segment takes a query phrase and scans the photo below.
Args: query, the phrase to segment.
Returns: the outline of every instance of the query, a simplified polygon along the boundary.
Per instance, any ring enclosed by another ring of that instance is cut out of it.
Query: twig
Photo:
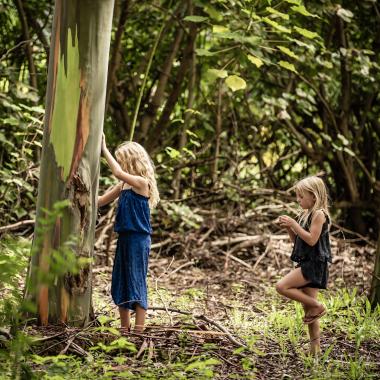
[[[6,232],[4,231],[14,230],[22,226],[30,224],[34,224],[35,222],[36,221],[31,219],[29,220],[25,220],[9,225],[0,227],[0,232]]]

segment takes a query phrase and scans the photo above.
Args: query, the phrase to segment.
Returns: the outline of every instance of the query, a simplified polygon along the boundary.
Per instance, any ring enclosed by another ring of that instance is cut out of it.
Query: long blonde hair
[[[302,211],[299,217],[300,223],[306,222],[310,216],[314,214],[314,212],[318,210],[322,210],[328,218],[329,225],[331,220],[328,208],[328,196],[326,187],[324,181],[320,177],[314,176],[309,176],[299,181],[294,185],[293,189],[302,195],[306,192],[312,193],[315,198],[315,202],[314,205],[311,209]]]
[[[116,159],[124,170],[130,174],[140,176],[147,179],[149,187],[149,206],[152,208],[156,207],[160,199],[155,174],[154,164],[146,151],[141,145],[135,142],[127,141],[120,145],[115,152]]]

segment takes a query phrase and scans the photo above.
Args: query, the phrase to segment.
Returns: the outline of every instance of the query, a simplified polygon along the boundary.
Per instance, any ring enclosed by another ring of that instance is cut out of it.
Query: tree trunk
[[[194,104],[195,95],[196,69],[196,56],[194,48],[193,50],[191,67],[188,86],[188,91],[187,108],[185,112],[184,122],[183,127],[182,126],[179,140],[178,149],[180,152],[184,148],[187,142],[187,130],[191,121],[193,104]],[[174,174],[172,186],[174,190],[173,198],[177,200],[180,196],[181,191],[181,178],[182,168],[177,168]]]
[[[111,93],[117,79],[116,74],[121,62],[122,58],[121,48],[122,46],[122,38],[125,30],[129,9],[130,1],[128,0],[121,1],[121,6],[120,15],[117,28],[115,35],[114,46],[113,46],[111,59],[109,65],[107,85],[106,99],[105,108],[105,113],[107,114],[108,107]]]
[[[108,61],[114,0],[56,0],[51,43],[47,89],[42,158],[38,193],[36,225],[26,292],[26,298],[36,303],[38,320],[43,325],[61,322],[67,324],[84,325],[88,322],[91,306],[91,264],[83,268],[77,274],[55,274],[53,265],[57,268],[57,259],[66,260],[60,254],[59,248],[65,246],[78,258],[91,258],[93,254],[94,238],[97,205],[100,147],[104,113]],[[54,208],[54,204],[65,199],[69,205],[61,214],[54,217],[53,228],[42,230],[44,220]]]
[[[183,82],[186,74],[190,66],[192,60],[192,56],[194,47],[194,41],[196,40],[197,32],[197,27],[195,23],[191,23],[190,28],[187,44],[184,50],[183,57],[174,82],[173,85],[172,90],[167,100],[164,108],[158,122],[156,124],[151,130],[149,136],[147,145],[148,151],[152,151],[154,147],[156,147],[160,141],[161,135],[166,128],[170,122],[170,117],[173,110],[176,104],[178,99],[181,92]]]
[[[37,82],[37,77],[36,70],[33,57],[32,47],[28,24],[26,15],[24,9],[22,0],[15,0],[15,4],[18,11],[22,27],[22,31],[24,40],[27,41],[25,45],[25,49],[28,62],[29,74],[29,81],[31,86],[37,90],[38,89]]]
[[[218,179],[218,164],[220,152],[220,139],[222,128],[222,85],[218,79],[219,82],[218,87],[217,110],[215,129],[215,146],[214,159],[211,168],[211,173],[212,183],[214,187]]]
[[[164,100],[164,96],[167,83],[172,69],[173,63],[178,51],[184,32],[183,28],[179,28],[176,35],[172,48],[164,63],[157,86],[156,90],[146,112],[142,118],[141,123],[141,131],[144,138],[147,134],[148,130],[154,119],[160,106],[161,106]]]

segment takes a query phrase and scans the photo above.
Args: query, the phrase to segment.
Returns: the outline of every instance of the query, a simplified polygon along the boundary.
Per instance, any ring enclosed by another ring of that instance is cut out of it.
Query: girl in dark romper
[[[119,197],[114,230],[119,234],[113,268],[111,292],[113,300],[119,308],[121,327],[130,329],[130,310],[136,310],[135,331],[141,332],[144,326],[146,313],[148,307],[147,294],[147,273],[152,231],[150,221],[150,208],[155,207],[159,200],[159,195],[155,178],[154,167],[150,157],[142,146],[134,142],[124,142],[115,152],[117,161],[108,150],[103,134],[102,147],[103,153],[113,174],[121,181],[118,185],[114,186],[97,200],[100,207]]]
[[[303,179],[295,185],[297,200],[303,210],[299,222],[288,216],[281,216],[278,221],[281,226],[286,229],[294,244],[291,256],[291,260],[297,263],[296,268],[288,274],[276,284],[277,292],[288,298],[302,303],[305,311],[304,323],[308,325],[311,345],[310,352],[316,354],[320,352],[320,329],[319,320],[326,312],[325,306],[318,302],[317,297],[319,289],[326,289],[328,280],[328,265],[332,262],[329,235],[330,218],[328,210],[328,198],[326,188],[322,178],[312,176]]]

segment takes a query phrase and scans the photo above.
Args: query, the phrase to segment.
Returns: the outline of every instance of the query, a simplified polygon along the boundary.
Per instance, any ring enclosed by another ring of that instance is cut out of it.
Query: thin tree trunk
[[[191,111],[193,107],[195,96],[196,74],[196,58],[194,46],[196,41],[194,39],[193,45],[190,75],[189,76],[188,95],[187,108],[185,112],[184,123],[180,134],[179,145],[178,147],[180,152],[184,148],[187,142],[187,130],[189,126],[192,114]],[[173,182],[174,193],[173,195],[174,199],[178,199],[180,197],[181,181],[181,177],[182,169],[178,168],[175,172]],[[191,5],[192,5],[190,0],[190,8],[192,8]],[[190,11],[189,14],[193,14]]]
[[[146,112],[141,121],[141,127],[142,137],[146,136],[150,126],[152,123],[156,115],[159,108],[163,103],[166,86],[172,69],[174,60],[176,56],[181,43],[184,32],[182,28],[179,28],[176,35],[172,48],[164,63],[158,82],[156,90]]]
[[[25,45],[25,49],[28,62],[29,73],[29,77],[30,85],[36,89],[38,89],[37,80],[37,76],[34,62],[33,57],[32,45],[30,39],[29,26],[28,28],[27,18],[24,9],[22,0],[15,0],[15,4],[19,15],[22,27],[22,31],[24,40],[27,41]]]
[[[181,92],[182,84],[186,74],[190,66],[192,58],[192,53],[197,34],[197,27],[194,22],[190,27],[190,31],[188,40],[183,56],[180,67],[178,69],[177,74],[175,80],[173,84],[172,91],[169,96],[165,105],[165,107],[155,127],[151,129],[151,133],[149,134],[148,147],[149,151],[153,150],[152,149],[159,140],[158,138],[161,134],[166,128],[169,123],[171,114],[174,108],[179,96]]]
[[[215,145],[214,158],[211,171],[211,176],[213,185],[215,185],[217,181],[218,177],[218,158],[220,154],[220,137],[222,129],[222,110],[221,112],[222,104],[222,85],[219,79],[218,89],[217,108],[217,112],[215,128]]]
[[[122,39],[125,29],[130,4],[130,0],[122,0],[121,3],[121,9],[113,47],[111,59],[109,65],[107,84],[107,88],[105,110],[106,115],[107,113],[111,93],[116,82],[116,74],[121,62],[122,55],[121,54],[121,47]]]
[[[84,266],[77,275],[54,273],[53,265],[57,259],[65,261],[59,248],[64,247],[79,258],[91,258],[93,254],[95,225],[97,205],[100,147],[104,113],[108,59],[114,0],[56,0],[51,45],[46,101],[42,158],[38,194],[36,223],[26,298],[36,302],[38,320],[42,325],[61,322],[66,324],[85,325],[89,318],[91,303],[91,265]],[[58,201],[67,200],[69,206],[63,210],[61,216],[51,213]],[[54,217],[51,229],[44,228],[44,220],[48,217]]]

